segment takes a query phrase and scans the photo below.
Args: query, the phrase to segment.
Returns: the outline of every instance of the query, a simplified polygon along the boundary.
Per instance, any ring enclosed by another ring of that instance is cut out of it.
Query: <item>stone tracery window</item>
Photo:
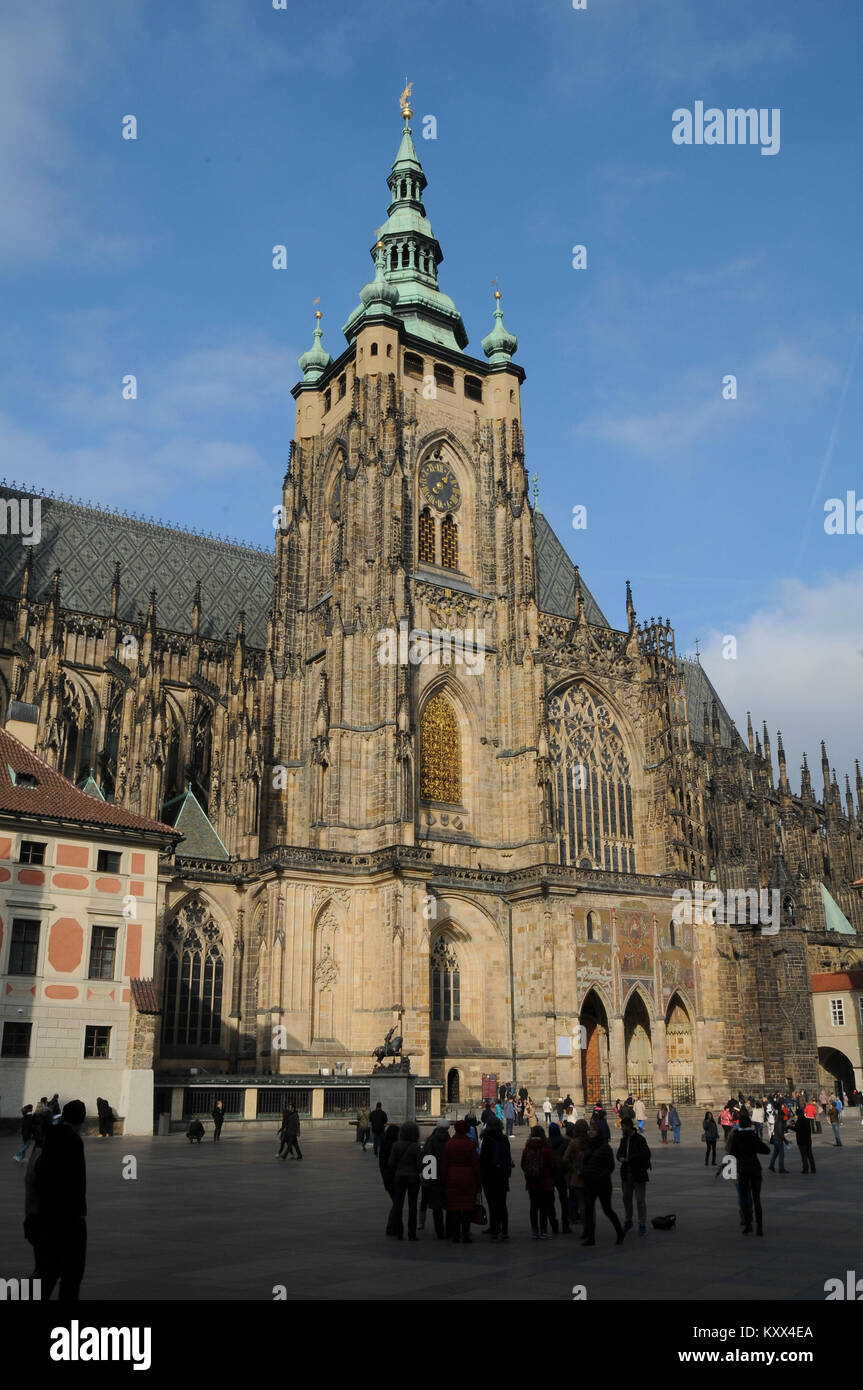
[[[573,685],[549,701],[549,748],[554,771],[555,814],[562,863],[589,865],[623,873],[636,873],[631,771],[624,742],[610,707],[582,686]]]
[[[439,936],[431,952],[432,972],[432,1018],[438,1021],[460,1021],[460,973],[458,961],[452,942],[444,936]]]
[[[441,526],[441,567],[456,570],[458,566],[458,530],[456,522],[450,514],[443,519]]]
[[[173,918],[167,929],[166,964],[163,998],[163,1043],[192,1046],[218,1044],[221,1037],[221,1017],[224,968],[222,934],[201,899],[193,899]]]
[[[427,506],[421,512],[419,518],[419,563],[436,564],[436,548],[435,523]]]
[[[420,732],[420,797],[425,800],[454,804],[461,801],[461,756],[459,727],[454,709],[444,694],[438,692],[431,697],[423,710]]]

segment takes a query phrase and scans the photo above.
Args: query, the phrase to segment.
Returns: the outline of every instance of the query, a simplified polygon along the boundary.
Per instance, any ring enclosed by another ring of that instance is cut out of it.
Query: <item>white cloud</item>
[[[776,759],[776,730],[781,730],[788,760],[789,779],[794,790],[799,790],[799,770],[804,749],[807,753],[816,796],[821,794],[820,741],[825,740],[831,767],[835,767],[844,794],[844,772],[854,773],[854,758],[863,756],[863,566],[842,575],[827,576],[808,584],[795,580],[783,580],[768,600],[736,626],[731,622],[727,633],[710,632],[701,661],[741,732],[745,734],[748,709],[758,729],[766,718]],[[737,659],[722,659],[722,639],[727,634],[737,638]],[[853,549],[854,541],[836,537],[837,547],[844,542]]]

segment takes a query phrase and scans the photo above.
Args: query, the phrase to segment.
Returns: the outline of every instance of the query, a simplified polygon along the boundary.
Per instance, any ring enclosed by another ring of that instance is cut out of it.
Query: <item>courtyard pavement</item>
[[[619,1248],[607,1219],[597,1210],[597,1247],[581,1248],[579,1230],[541,1242],[531,1241],[523,1178],[517,1165],[510,1194],[510,1241],[492,1244],[475,1229],[470,1248],[437,1241],[429,1224],[416,1244],[384,1237],[388,1204],[371,1147],[363,1154],[350,1129],[305,1128],[301,1135],[304,1161],[276,1161],[276,1123],[269,1134],[233,1133],[227,1124],[220,1144],[213,1144],[210,1124],[203,1144],[191,1146],[185,1137],[87,1139],[89,1249],[82,1298],[92,1300],[273,1300],[275,1286],[284,1285],[289,1300],[361,1300],[380,1297],[410,1300],[571,1300],[574,1285],[584,1285],[589,1300],[824,1300],[824,1281],[863,1268],[858,1199],[863,1185],[863,1127],[853,1110],[842,1125],[843,1148],[835,1147],[829,1130],[813,1139],[817,1176],[802,1176],[796,1146],[786,1151],[787,1175],[764,1173],[765,1238],[740,1235],[734,1185],[704,1167],[699,1114],[687,1111],[681,1145],[664,1147],[650,1118],[645,1130],[654,1158],[648,1190],[648,1216],[676,1212],[676,1231],[630,1232]],[[6,1135],[0,1175],[0,1277],[27,1276],[32,1268],[31,1251],[22,1234],[24,1167],[12,1162],[15,1140]],[[137,1178],[123,1178],[127,1155],[137,1159]],[[618,1170],[614,1176],[614,1208],[622,1216]],[[518,1166],[525,1129],[512,1144]]]

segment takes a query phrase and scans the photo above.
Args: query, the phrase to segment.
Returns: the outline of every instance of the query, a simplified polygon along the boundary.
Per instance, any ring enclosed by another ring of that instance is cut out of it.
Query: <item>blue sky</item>
[[[860,121],[858,92],[863,10],[849,0],[817,7],[800,0],[727,0],[723,6],[595,0],[576,13],[568,0],[436,0],[435,5],[332,0],[275,11],[270,0],[14,2],[0,17],[0,261],[4,310],[0,327],[0,472],[14,479],[268,544],[292,431],[296,358],[311,340],[313,298],[324,308],[325,345],[335,356],[345,343],[340,331],[371,271],[368,249],[388,203],[385,179],[399,140],[398,96],[406,73],[414,83],[414,133],[429,182],[425,204],[444,253],[440,284],[461,309],[475,355],[492,322],[491,281],[499,276],[507,326],[519,336],[528,470],[540,474],[540,502],[613,624],[623,625],[624,579],[631,579],[639,617],[670,616],[681,652],[700,638],[704,663],[738,722],[748,710],[783,730],[792,770],[823,736],[840,774],[863,749],[857,733],[863,663],[863,536],[824,534],[824,501],[863,488]],[[771,158],[755,147],[674,145],[671,112],[695,104],[781,110],[781,149]],[[138,401],[121,399],[124,374],[138,376]],[[288,270],[272,270],[273,244],[287,245]],[[421,140],[422,115],[437,117],[437,140]],[[588,246],[587,270],[572,269],[572,245]],[[570,527],[575,504],[588,506],[587,531]],[[120,138],[125,114],[137,116],[138,140]],[[737,376],[738,400],[722,400],[722,378]],[[737,638],[737,658],[722,659],[723,636]]]

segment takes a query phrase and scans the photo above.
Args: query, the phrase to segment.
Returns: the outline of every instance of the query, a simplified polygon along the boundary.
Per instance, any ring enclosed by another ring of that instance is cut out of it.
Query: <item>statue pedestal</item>
[[[370,1110],[374,1110],[379,1100],[391,1123],[399,1124],[415,1120],[415,1093],[416,1077],[405,1072],[393,1070],[392,1075],[385,1072],[379,1072],[370,1076]]]

